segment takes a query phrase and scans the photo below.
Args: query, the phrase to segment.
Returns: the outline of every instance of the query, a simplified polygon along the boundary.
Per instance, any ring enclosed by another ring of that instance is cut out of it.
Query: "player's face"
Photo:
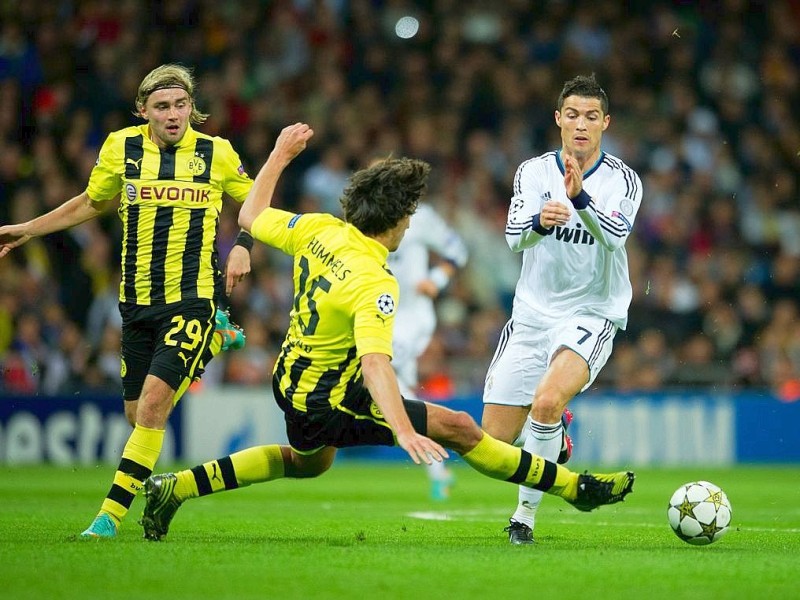
[[[565,98],[561,110],[555,112],[556,123],[560,127],[563,149],[582,161],[596,158],[599,153],[601,138],[610,121],[610,116],[603,114],[600,99],[575,96]]]
[[[174,145],[180,142],[186,132],[192,110],[192,103],[186,91],[180,88],[170,88],[154,91],[148,98],[142,112],[142,116],[148,120],[150,128],[150,137],[160,148]]]
[[[388,248],[390,252],[396,251],[400,244],[410,224],[410,214],[402,218],[398,223],[390,232]]]

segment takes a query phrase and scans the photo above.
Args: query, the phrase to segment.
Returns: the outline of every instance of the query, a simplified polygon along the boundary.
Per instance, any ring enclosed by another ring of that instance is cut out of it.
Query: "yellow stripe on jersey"
[[[112,132],[105,141],[87,187],[88,196],[97,202],[120,196],[119,215],[123,222],[122,277],[119,300],[144,305],[157,305],[195,298],[216,299],[223,290],[215,243],[223,192],[242,203],[253,183],[242,168],[239,157],[227,140],[202,134],[189,127],[179,146],[161,149],[149,139],[148,124]]]
[[[355,383],[362,379],[359,357],[369,353],[392,355],[392,330],[399,293],[397,282],[386,266],[388,249],[339,219],[327,214],[295,214],[270,207],[256,219],[252,227],[253,237],[294,256],[294,285],[295,295],[288,331],[274,370],[282,393],[300,411],[326,410],[343,402]]]

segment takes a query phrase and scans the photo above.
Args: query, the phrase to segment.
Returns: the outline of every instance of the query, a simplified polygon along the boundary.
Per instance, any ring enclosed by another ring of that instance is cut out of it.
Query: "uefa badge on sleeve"
[[[394,299],[391,294],[383,293],[377,300],[377,306],[380,312],[385,315],[391,315],[395,310],[395,303]]]

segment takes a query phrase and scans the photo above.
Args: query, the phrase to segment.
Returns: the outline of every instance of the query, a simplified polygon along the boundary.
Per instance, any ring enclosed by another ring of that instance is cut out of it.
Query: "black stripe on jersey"
[[[555,482],[557,471],[557,465],[554,463],[549,461],[545,461],[542,475],[540,481],[532,486],[534,488],[543,491],[547,491],[551,489]]]
[[[238,482],[235,475],[235,471],[230,456],[226,456],[226,457],[218,459],[218,462],[223,481],[225,485],[225,489],[228,490],[239,488]]]
[[[182,259],[181,292],[181,297],[184,299],[198,297],[197,286],[199,280],[201,251],[203,246],[203,236],[204,232],[203,223],[205,212],[204,210],[192,210],[191,213]]]
[[[132,460],[126,458],[122,458],[117,470],[131,476],[135,479],[142,481],[148,478],[152,474],[152,470]]]
[[[124,265],[124,291],[125,301],[135,303],[137,299],[135,284],[137,272],[137,266],[136,261],[138,249],[138,233],[140,210],[139,205],[131,205],[128,209],[126,222],[127,224],[127,231],[124,242],[124,252],[125,256]]]
[[[520,462],[514,474],[509,477],[506,481],[519,484],[526,480],[532,463],[532,455],[526,451],[522,450],[520,457]]]
[[[320,377],[314,390],[307,395],[306,402],[306,406],[309,411],[327,409],[331,409],[330,398],[330,392],[341,380],[343,373],[356,357],[356,346],[350,348],[344,361],[335,369],[329,369]]]
[[[205,171],[198,175],[194,175],[193,180],[196,183],[209,183],[211,176],[211,169],[213,157],[213,144],[212,140],[202,138],[198,138],[195,147],[195,155],[203,159],[206,166]]]
[[[160,149],[160,161],[158,177],[159,180],[175,180],[175,162],[177,147],[173,146],[168,146],[168,147]]]
[[[545,154],[538,157],[529,159],[523,162],[518,168],[516,172],[515,177],[513,184],[513,191],[515,196],[521,193],[521,180],[523,171],[528,165],[534,161],[544,159],[548,157],[552,156],[556,154],[555,152],[549,152]]]
[[[194,477],[198,490],[199,496],[204,496],[212,493],[212,488],[206,471],[203,465],[199,465],[192,468],[191,471]]]
[[[593,200],[590,200],[589,207],[597,217],[602,228],[610,234],[622,238],[628,233],[627,227],[612,219],[603,213],[598,211],[596,205]]]
[[[605,155],[603,161],[606,164],[613,169],[621,171],[622,174],[626,182],[626,192],[625,196],[631,200],[635,200],[639,185],[637,179],[633,170],[618,159]]]
[[[141,170],[144,154],[143,139],[143,135],[126,138],[124,147],[125,179],[141,179]]]
[[[294,361],[290,368],[290,384],[287,388],[284,393],[285,398],[291,403],[303,373],[311,366],[311,358],[301,356]]]
[[[283,346],[276,365],[274,373],[273,380],[281,381],[286,373],[285,364],[286,358],[288,354],[288,346]]]
[[[172,227],[174,209],[170,207],[157,207],[153,232],[152,253],[150,267],[151,289],[151,303],[164,303],[165,297],[166,257],[170,231]]]
[[[519,235],[525,231],[534,229],[534,220],[533,216],[526,221],[521,223],[517,223],[512,226],[508,224],[504,232],[509,235]]]

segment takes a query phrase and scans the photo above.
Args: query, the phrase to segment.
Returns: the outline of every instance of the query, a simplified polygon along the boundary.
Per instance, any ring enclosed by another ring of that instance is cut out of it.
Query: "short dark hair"
[[[565,83],[557,101],[557,109],[561,111],[565,98],[572,96],[588,98],[596,98],[600,100],[602,110],[604,114],[609,114],[609,101],[606,93],[596,80],[594,73],[588,76],[584,75],[579,75],[570,80]]]
[[[379,235],[393,228],[405,217],[413,214],[424,191],[431,166],[423,160],[405,158],[380,160],[379,161],[353,174],[340,201],[343,209],[344,219],[366,235]]]

